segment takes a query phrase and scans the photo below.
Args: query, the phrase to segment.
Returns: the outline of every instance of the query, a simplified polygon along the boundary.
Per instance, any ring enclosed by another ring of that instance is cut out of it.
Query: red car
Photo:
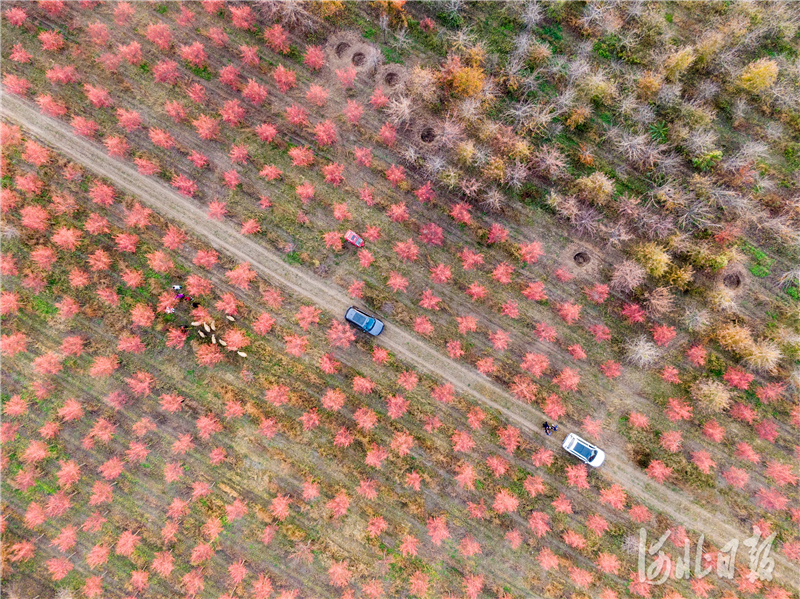
[[[359,248],[364,247],[365,243],[363,239],[357,234],[353,230],[348,230],[345,234],[345,239],[350,243]]]

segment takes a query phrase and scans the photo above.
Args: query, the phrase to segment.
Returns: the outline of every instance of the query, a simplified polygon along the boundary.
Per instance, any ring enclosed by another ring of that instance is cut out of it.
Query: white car
[[[566,451],[590,466],[597,468],[605,461],[605,453],[600,449],[573,433],[569,433],[564,440],[562,446]]]

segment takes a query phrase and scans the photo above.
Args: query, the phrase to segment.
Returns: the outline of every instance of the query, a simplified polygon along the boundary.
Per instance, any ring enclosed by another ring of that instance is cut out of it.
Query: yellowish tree
[[[687,70],[695,60],[696,56],[693,46],[689,46],[676,51],[667,57],[664,62],[664,69],[668,78],[673,81],[677,80],[683,72]]]
[[[766,58],[762,58],[747,65],[743,70],[738,80],[739,85],[745,89],[754,93],[758,93],[770,88],[776,81],[779,69],[776,61]]]

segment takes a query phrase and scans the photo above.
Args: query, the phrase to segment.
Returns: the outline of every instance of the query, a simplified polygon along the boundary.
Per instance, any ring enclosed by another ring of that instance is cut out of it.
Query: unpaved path
[[[169,219],[179,223],[198,238],[241,262],[248,262],[259,275],[298,295],[302,296],[335,314],[343,314],[352,301],[339,287],[308,272],[285,263],[280,256],[241,234],[230,224],[209,219],[195,201],[179,194],[161,181],[141,175],[130,164],[108,156],[99,146],[75,134],[67,124],[41,114],[32,103],[4,93],[2,100],[2,116],[20,124],[29,132],[71,159],[79,163]],[[455,389],[496,410],[521,429],[539,438],[543,444],[554,450],[559,450],[558,441],[543,434],[539,424],[547,417],[534,407],[517,401],[504,389],[473,370],[448,358],[419,338],[391,324],[377,341],[402,360],[453,385]],[[611,482],[617,482],[628,491],[689,530],[704,534],[707,540],[720,547],[733,538],[743,540],[752,534],[723,521],[720,514],[712,513],[693,503],[687,495],[654,482],[622,457],[609,455],[600,473]],[[776,562],[775,579],[778,583],[791,586],[800,591],[800,575],[798,569],[781,556],[773,553]]]

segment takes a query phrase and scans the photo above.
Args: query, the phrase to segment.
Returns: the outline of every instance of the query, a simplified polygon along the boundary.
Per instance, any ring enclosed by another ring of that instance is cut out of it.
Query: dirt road
[[[339,287],[303,270],[289,265],[280,256],[239,233],[232,225],[209,219],[196,201],[181,195],[159,180],[141,175],[131,164],[108,156],[100,146],[76,135],[68,125],[41,114],[34,105],[5,93],[2,105],[3,116],[21,125],[30,133],[89,170],[111,181],[114,185],[167,218],[181,224],[184,228],[216,249],[242,262],[248,262],[259,275],[339,316],[343,314],[352,301]],[[448,358],[416,336],[388,323],[387,330],[377,341],[402,360],[454,386],[456,390],[496,410],[521,429],[535,436],[554,451],[560,451],[557,440],[544,436],[539,424],[547,418],[534,407],[517,401],[503,388],[471,369]],[[723,521],[719,514],[710,513],[690,500],[686,495],[654,482],[622,456],[609,455],[600,473],[611,483],[615,481],[652,508],[669,516],[678,524],[705,536],[708,541],[720,547],[735,537],[742,541],[752,533]],[[800,575],[798,569],[781,556],[773,553],[776,562],[775,579],[778,583],[792,586],[800,592]]]

